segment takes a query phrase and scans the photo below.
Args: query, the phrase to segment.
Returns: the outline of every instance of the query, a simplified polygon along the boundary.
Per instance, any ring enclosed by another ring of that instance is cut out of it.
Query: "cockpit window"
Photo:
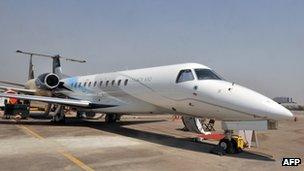
[[[194,77],[191,70],[189,69],[184,69],[186,70],[182,70],[180,71],[176,80],[176,83],[184,82],[187,81],[194,80]]]
[[[222,80],[222,78],[216,74],[216,73],[209,69],[195,69],[195,72],[197,76],[198,80]]]

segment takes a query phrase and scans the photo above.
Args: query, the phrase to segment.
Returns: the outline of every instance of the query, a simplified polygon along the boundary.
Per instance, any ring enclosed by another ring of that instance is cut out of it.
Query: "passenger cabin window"
[[[120,86],[121,82],[121,80],[118,80],[118,86]]]
[[[91,86],[91,82],[89,82],[88,85],[89,88]]]
[[[115,83],[115,80],[113,80],[111,84],[112,84],[113,87]]]
[[[100,81],[99,87],[100,86],[101,88],[103,81]]]
[[[95,88],[97,84],[97,83],[95,80],[94,85]]]
[[[85,82],[84,85],[85,88],[87,83],[87,82]]]
[[[110,81],[106,81],[106,88],[108,86],[109,82]]]
[[[198,80],[222,80],[222,78],[214,72],[212,70],[208,69],[196,69],[194,70],[197,76]]]
[[[176,81],[176,83],[184,82],[194,80],[194,77],[191,70],[189,69],[184,69],[186,70],[181,70],[178,75]]]
[[[128,79],[127,78],[124,82],[125,87],[128,83]]]
[[[81,81],[78,86],[79,87],[81,87]]]

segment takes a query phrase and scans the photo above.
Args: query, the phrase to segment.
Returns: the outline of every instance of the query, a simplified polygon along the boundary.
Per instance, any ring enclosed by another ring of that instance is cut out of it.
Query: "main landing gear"
[[[79,118],[84,118],[91,119],[95,117],[96,113],[95,112],[91,112],[77,111],[77,113],[76,118],[81,119]]]
[[[65,123],[66,119],[65,121],[66,118],[64,112],[64,110],[63,105],[62,107],[61,105],[57,107],[54,113],[55,113],[53,116],[52,120],[50,120],[54,123]]]
[[[111,123],[115,123],[119,121],[120,121],[121,115],[122,114],[108,113],[106,114],[105,115],[105,123],[109,124]],[[77,111],[77,113],[76,117],[80,119],[81,118],[85,118],[90,119],[94,118],[96,114],[95,112],[91,112]],[[102,114],[101,117],[103,116]]]
[[[225,137],[222,139],[220,141],[218,145],[221,149],[222,149],[228,154],[232,154],[241,152],[246,146],[245,142],[244,142],[243,138],[237,135],[233,135],[233,131],[232,130],[228,130],[226,131],[225,132]]]
[[[106,114],[105,118],[105,122],[109,124],[110,123],[115,123],[120,120],[121,116],[120,114]]]

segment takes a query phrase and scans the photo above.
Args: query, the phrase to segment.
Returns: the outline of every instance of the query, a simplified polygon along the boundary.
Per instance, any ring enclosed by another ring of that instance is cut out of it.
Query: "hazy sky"
[[[89,60],[86,64],[81,64],[62,62],[64,73],[71,75],[81,75],[120,70],[171,64],[187,62],[197,62],[211,67],[228,80],[233,81],[262,93],[270,97],[281,96],[292,96],[294,100],[304,104],[304,1],[282,0],[255,1],[247,0],[234,1],[218,0],[203,1],[185,0],[181,1],[173,0],[110,0],[106,1],[78,0],[21,1],[0,0],[0,80],[24,82],[27,78],[28,58],[14,52],[18,49],[43,53],[56,54]],[[36,73],[48,72],[51,68],[51,60],[35,59]]]

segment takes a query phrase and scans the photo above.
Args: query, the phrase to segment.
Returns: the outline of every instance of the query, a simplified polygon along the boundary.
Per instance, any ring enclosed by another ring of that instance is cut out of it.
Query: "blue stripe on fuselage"
[[[69,86],[72,87],[73,84],[77,83],[78,79],[77,77],[70,77],[69,79],[68,77],[66,81]]]

